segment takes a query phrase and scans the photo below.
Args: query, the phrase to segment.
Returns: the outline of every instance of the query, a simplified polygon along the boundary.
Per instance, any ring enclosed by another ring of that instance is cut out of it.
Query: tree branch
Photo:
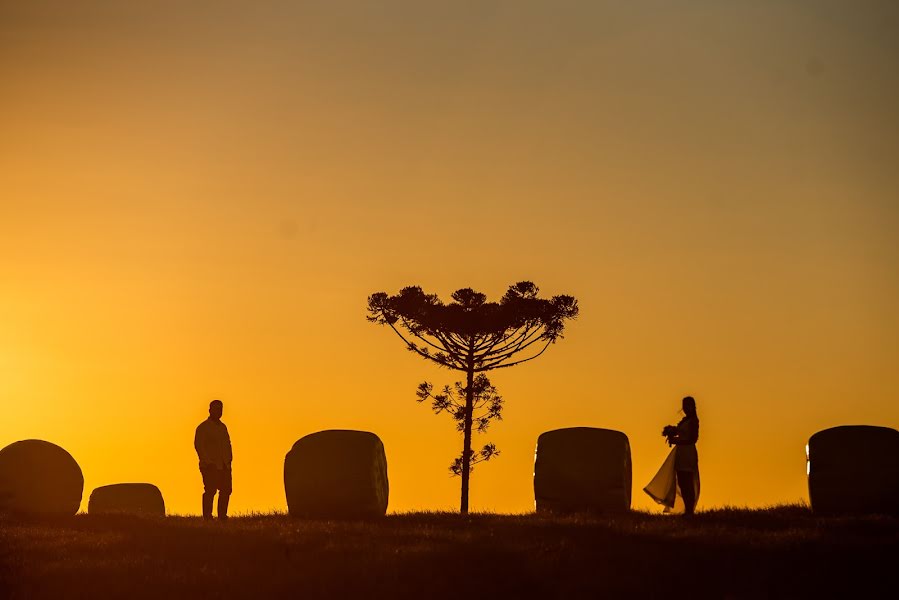
[[[448,349],[433,342],[429,340],[421,334],[415,332],[410,330],[410,333],[428,345],[442,352],[451,353]],[[434,337],[439,340],[439,337],[435,336]]]
[[[387,323],[391,328],[406,344],[409,349],[415,352],[424,358],[451,369],[464,371],[466,367],[453,364],[455,363],[440,360],[436,357],[419,349],[415,344],[406,339],[392,323]]]
[[[497,345],[507,343],[513,343],[518,339],[528,333],[529,327],[525,327],[523,328],[518,328],[510,332],[504,332],[490,336],[490,343],[485,345],[486,349],[484,353],[490,354]]]
[[[475,372],[482,372],[502,368],[506,368],[527,362],[536,358],[543,354],[552,343],[551,339],[538,353],[528,358],[505,364],[501,364],[495,363],[491,365],[483,365],[479,368],[475,368]]]
[[[459,344],[453,337],[452,334],[439,334],[435,333],[434,336],[446,346],[446,351],[453,354],[457,357],[461,357],[467,354],[467,348],[463,345]],[[448,346],[453,346],[451,351]]]
[[[488,358],[488,359],[480,362],[484,363],[487,362],[491,364],[499,364],[524,350],[543,339],[542,335],[539,335],[532,338],[529,338],[520,342],[513,348],[509,349],[507,345],[504,354],[497,354]]]
[[[541,333],[541,326],[533,326],[529,325],[522,329],[517,330],[508,336],[504,336],[492,345],[488,351],[481,353],[485,360],[493,360],[494,356],[502,354],[508,351],[508,349],[529,339],[535,334]]]

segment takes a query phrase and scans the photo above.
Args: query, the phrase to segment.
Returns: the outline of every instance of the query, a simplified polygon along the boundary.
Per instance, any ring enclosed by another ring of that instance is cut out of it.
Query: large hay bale
[[[122,483],[103,486],[94,489],[90,496],[88,507],[88,514],[125,514],[147,516],[165,516],[165,507],[163,497],[159,489],[154,485],[147,483]]]
[[[326,518],[349,518],[383,516],[387,509],[389,490],[386,457],[383,444],[377,435],[369,432],[345,430],[328,430],[307,435],[296,442],[286,456],[284,467],[284,480],[289,514],[296,516]]]
[[[808,481],[810,501],[813,511],[821,513],[899,513],[899,431],[887,427],[869,426],[840,426],[817,432],[808,441]]]
[[[584,511],[599,512],[617,512],[630,510],[632,473],[629,440],[624,433],[612,430],[586,427],[577,427],[549,431],[540,435],[537,442],[534,471],[534,490],[537,511],[568,512]]]
[[[19,514],[65,516],[77,514],[82,497],[84,481],[81,469],[72,456],[64,449],[54,444],[40,440],[25,440],[13,443],[0,450],[0,508]]]

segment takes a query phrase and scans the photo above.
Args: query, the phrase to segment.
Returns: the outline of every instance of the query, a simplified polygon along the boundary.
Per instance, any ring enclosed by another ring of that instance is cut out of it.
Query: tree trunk
[[[465,408],[463,452],[462,456],[461,491],[460,514],[468,514],[469,510],[469,487],[471,460],[471,450],[472,432],[474,391],[473,387],[474,371],[474,365],[470,362],[467,374],[466,401]]]

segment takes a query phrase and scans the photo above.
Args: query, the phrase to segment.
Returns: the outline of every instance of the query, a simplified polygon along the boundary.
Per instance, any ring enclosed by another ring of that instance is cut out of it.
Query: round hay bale
[[[632,473],[629,440],[624,433],[607,429],[584,427],[576,427],[554,430],[541,434],[538,439],[535,457],[534,478],[535,503],[537,511],[566,512],[622,512],[630,510]]]
[[[839,426],[815,433],[808,441],[808,481],[810,502],[814,513],[899,513],[899,431],[888,427],[868,426]]]
[[[33,515],[69,516],[78,513],[83,491],[84,481],[81,469],[72,456],[64,449],[54,444],[40,440],[26,440],[13,443],[0,450],[0,507],[14,513]]]
[[[284,466],[284,481],[289,514],[295,516],[321,518],[361,518],[383,516],[387,510],[389,491],[386,456],[383,444],[377,435],[369,432],[345,430],[328,430],[307,435],[296,442],[286,456]]]
[[[88,513],[92,515],[97,514],[124,514],[146,516],[165,516],[165,507],[163,497],[159,489],[154,485],[147,483],[123,483],[97,487],[91,494],[88,505]]]

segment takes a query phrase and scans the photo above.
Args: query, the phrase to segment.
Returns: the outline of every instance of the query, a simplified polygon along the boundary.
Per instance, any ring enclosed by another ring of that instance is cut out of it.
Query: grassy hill
[[[691,520],[641,513],[604,517],[476,514],[466,518],[446,513],[399,514],[368,522],[305,521],[278,514],[238,517],[223,524],[186,516],[149,519],[79,515],[70,519],[21,522],[0,518],[0,598],[111,598],[249,597],[508,598],[639,597],[742,598],[773,597],[860,597],[892,582],[899,553],[899,517],[816,518],[805,507],[793,506],[760,510],[721,509],[701,513]]]

